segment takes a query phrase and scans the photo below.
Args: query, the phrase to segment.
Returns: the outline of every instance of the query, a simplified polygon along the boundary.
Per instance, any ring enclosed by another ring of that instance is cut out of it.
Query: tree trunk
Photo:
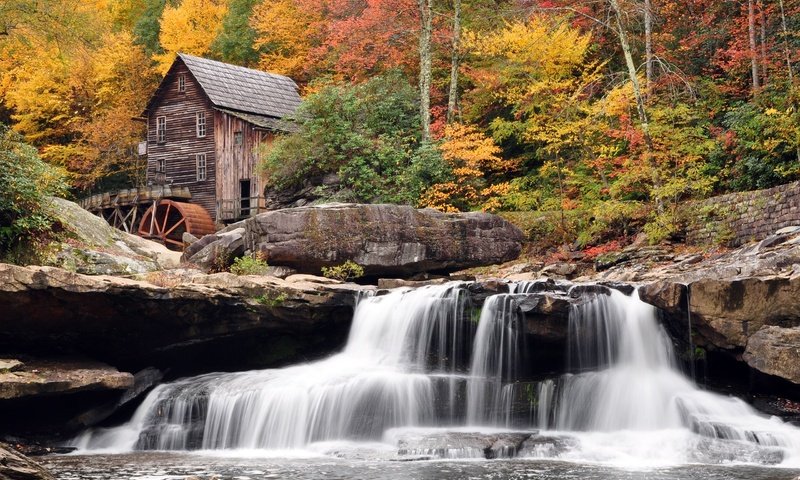
[[[754,96],[760,88],[760,82],[758,68],[758,55],[756,41],[756,34],[754,0],[748,0],[748,22],[749,42],[751,62],[752,86]]]
[[[460,55],[461,16],[461,0],[453,0],[454,4],[453,34],[452,43],[452,53],[449,92],[447,116],[447,122],[451,123],[454,119],[457,107],[459,65]]]
[[[780,9],[781,15],[781,21],[784,40],[784,50],[785,58],[787,66],[788,74],[788,80],[791,89],[793,85],[793,77],[791,57],[791,52],[789,42],[789,34],[787,25],[783,0],[779,0]]]
[[[645,0],[644,13],[645,35],[646,65],[646,88],[648,95],[652,85],[653,77],[653,54],[652,31],[652,4],[651,0]]]
[[[624,27],[622,13],[617,0],[608,0],[614,12],[618,35],[623,51],[628,72],[632,85],[643,136],[645,143],[645,159],[646,163],[651,169],[651,176],[654,187],[658,189],[661,185],[660,176],[652,155],[653,145],[652,138],[649,131],[649,123],[646,111],[645,101],[637,74],[636,66],[633,59],[631,50],[626,31]],[[660,198],[656,198],[656,205],[659,212],[663,212],[663,203]]]
[[[758,4],[760,17],[760,44],[761,54],[760,58],[761,76],[761,85],[766,86],[768,82],[768,72],[767,67],[768,63],[767,59],[767,48],[766,31],[767,19],[763,0],[759,0]]]
[[[422,142],[428,142],[431,140],[430,127],[431,120],[430,111],[431,58],[432,15],[432,0],[418,0],[420,12],[420,20],[421,24],[419,45],[420,61],[419,83],[420,95],[421,136]]]

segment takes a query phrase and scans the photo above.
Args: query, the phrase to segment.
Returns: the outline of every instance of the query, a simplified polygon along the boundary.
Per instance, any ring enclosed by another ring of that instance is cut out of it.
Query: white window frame
[[[185,74],[180,74],[178,75],[178,79],[177,86],[178,92],[184,93],[186,90],[186,79]]]
[[[161,158],[156,160],[156,173],[166,173],[166,160],[165,158]]]
[[[158,144],[166,143],[166,116],[160,116],[156,118],[156,140]]]
[[[196,134],[198,138],[204,138],[206,135],[206,116],[205,112],[196,112]]]
[[[196,181],[207,181],[207,154],[203,153],[195,154],[196,166]]]

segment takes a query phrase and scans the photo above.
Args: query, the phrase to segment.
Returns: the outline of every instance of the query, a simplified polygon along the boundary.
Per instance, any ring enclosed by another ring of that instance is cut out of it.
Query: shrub
[[[257,252],[254,254],[234,259],[233,263],[230,268],[230,272],[236,275],[265,275],[268,265],[262,252]]]
[[[351,280],[362,277],[364,274],[364,268],[351,260],[347,260],[344,264],[331,267],[322,267],[322,273],[325,277],[343,281]]]
[[[7,258],[17,256],[11,252],[20,248],[35,252],[53,239],[56,220],[51,212],[47,199],[50,196],[62,196],[66,194],[67,186],[63,171],[43,161],[34,147],[25,144],[19,135],[0,123],[0,256]]]

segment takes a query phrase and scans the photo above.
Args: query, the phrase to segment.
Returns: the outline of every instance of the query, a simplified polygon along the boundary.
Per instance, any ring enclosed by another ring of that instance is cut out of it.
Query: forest
[[[727,192],[764,188],[800,179],[800,119],[796,63],[800,60],[800,3],[796,0],[108,0],[3,0],[0,4],[0,121],[4,143],[16,144],[2,155],[40,157],[47,165],[31,164],[18,175],[32,181],[3,193],[8,196],[42,185],[77,197],[143,182],[143,164],[134,147],[144,136],[141,112],[178,51],[291,76],[299,84],[304,101],[293,120],[299,128],[263,151],[261,169],[272,189],[289,189],[329,173],[341,179],[335,191],[324,192],[328,199],[376,203],[400,203],[449,211],[497,211],[521,226],[532,239],[540,235],[581,248],[616,242],[643,230],[652,242],[678,237],[691,212],[685,202]],[[10,214],[16,222],[25,216],[19,212]]]

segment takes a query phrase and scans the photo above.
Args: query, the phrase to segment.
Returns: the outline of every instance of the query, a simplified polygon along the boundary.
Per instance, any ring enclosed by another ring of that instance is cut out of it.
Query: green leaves
[[[306,99],[296,114],[300,132],[277,139],[272,146],[266,149],[261,167],[266,176],[268,188],[282,189],[296,187],[312,179],[331,173],[338,174],[353,200],[369,202],[389,202],[414,203],[423,189],[442,175],[443,165],[437,151],[419,143],[417,96],[415,89],[398,73],[391,72],[358,85],[333,85],[324,87]]]
[[[42,161],[34,148],[24,143],[19,135],[0,124],[0,253],[4,256],[14,247],[26,241],[43,241],[49,236],[53,222],[46,200],[47,196],[64,195],[67,188],[62,171]]]

